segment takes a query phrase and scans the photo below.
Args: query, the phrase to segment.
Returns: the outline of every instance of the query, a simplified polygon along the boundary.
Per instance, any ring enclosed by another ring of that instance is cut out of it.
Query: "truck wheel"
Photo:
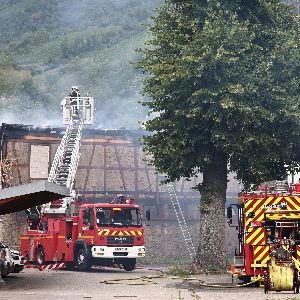
[[[65,269],[68,270],[73,270],[75,266],[73,262],[68,262],[66,263],[65,264]]]
[[[125,271],[131,271],[135,269],[136,261],[136,259],[129,259],[125,261],[122,264],[123,267]]]
[[[0,260],[0,271],[3,278],[5,278],[8,274],[8,270],[7,265],[3,262],[5,261]],[[0,277],[1,279],[1,275]]]
[[[39,246],[37,250],[37,264],[40,265],[40,266],[45,264],[45,255],[44,250],[42,246]]]
[[[13,273],[20,273],[22,270],[21,266],[17,265],[15,265],[15,267],[13,271]]]
[[[91,264],[88,258],[86,250],[82,248],[80,248],[77,252],[77,257],[76,255],[77,261],[77,267],[79,271],[87,271],[91,269]]]

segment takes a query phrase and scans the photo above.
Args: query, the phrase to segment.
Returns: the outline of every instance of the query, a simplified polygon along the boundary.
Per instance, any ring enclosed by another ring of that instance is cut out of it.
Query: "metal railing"
[[[66,186],[70,189],[72,189],[79,161],[80,157],[80,149],[82,132],[83,124],[83,120],[80,120],[76,136],[74,148],[72,153],[70,166],[69,169],[69,175],[66,182]]]
[[[66,97],[61,102],[61,106],[63,110],[63,119],[65,124],[68,124],[65,133],[57,150],[52,164],[48,178],[48,182],[53,182],[60,185],[65,186],[70,190],[70,194],[72,194],[72,190],[80,157],[80,150],[83,126],[85,124],[93,124],[94,118],[94,99],[91,97],[75,97],[77,98]],[[43,206],[43,212],[52,213],[66,213],[69,209],[72,197],[67,197],[58,202],[58,206],[51,206],[51,202]]]
[[[89,96],[85,97],[66,97],[61,101],[61,105],[63,112],[63,118],[64,124],[68,124],[72,122],[73,116],[76,112],[80,112],[83,120],[84,124],[93,124],[94,120],[94,101],[93,97],[87,97]]]
[[[83,119],[78,119],[80,120],[75,120],[69,125],[63,138],[57,150],[51,169],[48,179],[48,181],[57,183],[65,186],[71,190],[73,185],[80,157],[80,148],[82,132],[83,124]]]
[[[58,167],[62,160],[66,143],[68,140],[68,138],[72,129],[72,122],[67,128],[59,146],[56,152],[54,159],[52,163],[51,169],[48,177],[48,181],[53,183],[57,174]]]

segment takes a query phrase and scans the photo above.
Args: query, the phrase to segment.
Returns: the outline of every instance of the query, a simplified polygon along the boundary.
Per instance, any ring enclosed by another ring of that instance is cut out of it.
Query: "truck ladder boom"
[[[83,126],[85,124],[93,125],[94,115],[94,99],[91,97],[74,97],[76,98],[67,97],[62,100],[61,105],[63,112],[63,119],[65,124],[68,124],[65,133],[57,150],[54,158],[48,178],[48,181],[68,188],[71,194],[80,157],[80,149]],[[67,197],[54,204],[49,203],[45,205],[43,211],[49,213],[66,213],[70,207],[71,197]]]
[[[82,118],[77,119],[79,120],[73,119],[72,121],[68,126],[66,130],[65,134],[56,152],[48,179],[49,182],[53,182],[65,186],[71,190],[72,188],[77,169],[78,164],[80,156],[80,152],[79,152],[81,141],[83,122]]]
[[[196,252],[187,224],[181,208],[173,183],[168,183],[167,186],[172,205],[175,212],[176,217],[186,245],[188,250],[189,255],[192,260],[196,257]]]

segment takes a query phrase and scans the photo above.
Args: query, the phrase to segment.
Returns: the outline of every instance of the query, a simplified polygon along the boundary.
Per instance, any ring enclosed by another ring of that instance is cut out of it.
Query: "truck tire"
[[[122,263],[122,265],[125,271],[133,271],[135,268],[136,263],[136,259],[128,259]]]
[[[37,250],[37,264],[40,265],[40,266],[45,264],[45,255],[44,250],[42,246],[39,246]]]
[[[2,277],[5,278],[6,278],[8,274],[9,274],[8,269],[6,265],[3,265],[2,268],[4,269],[1,270],[2,274]]]
[[[73,270],[75,266],[76,265],[72,262],[66,262],[65,265],[65,269],[68,270]]]
[[[87,254],[86,250],[83,248],[79,248],[77,252],[76,259],[77,267],[79,271],[87,271],[91,269],[91,265],[92,266]]]
[[[3,278],[7,276],[8,272],[7,274],[7,267],[5,263],[1,258],[0,260],[0,285],[2,281],[3,283],[3,280],[1,280],[2,278],[3,276]]]

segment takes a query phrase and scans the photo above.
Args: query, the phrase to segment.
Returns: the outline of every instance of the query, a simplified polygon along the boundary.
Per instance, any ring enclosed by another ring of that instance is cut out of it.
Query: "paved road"
[[[144,267],[131,272],[115,269],[95,269],[90,272],[64,271],[40,271],[32,269],[25,270],[19,274],[11,274],[7,277],[5,287],[0,290],[0,299],[21,300],[41,299],[44,300],[53,299],[57,300],[98,299],[161,299],[166,300],[209,299],[233,300],[237,299],[241,300],[274,299],[300,299],[300,296],[290,293],[273,293],[266,296],[261,288],[238,288],[230,289],[202,288],[197,281],[189,282],[184,282],[180,279],[162,278],[153,278],[147,282],[139,280],[133,280],[123,281],[119,284],[106,284],[101,281],[105,280],[128,279],[139,278],[145,276],[160,276],[161,272],[148,267]],[[196,276],[200,280],[204,280],[209,283],[225,283],[230,284],[231,280],[230,275],[215,275],[210,277]]]

